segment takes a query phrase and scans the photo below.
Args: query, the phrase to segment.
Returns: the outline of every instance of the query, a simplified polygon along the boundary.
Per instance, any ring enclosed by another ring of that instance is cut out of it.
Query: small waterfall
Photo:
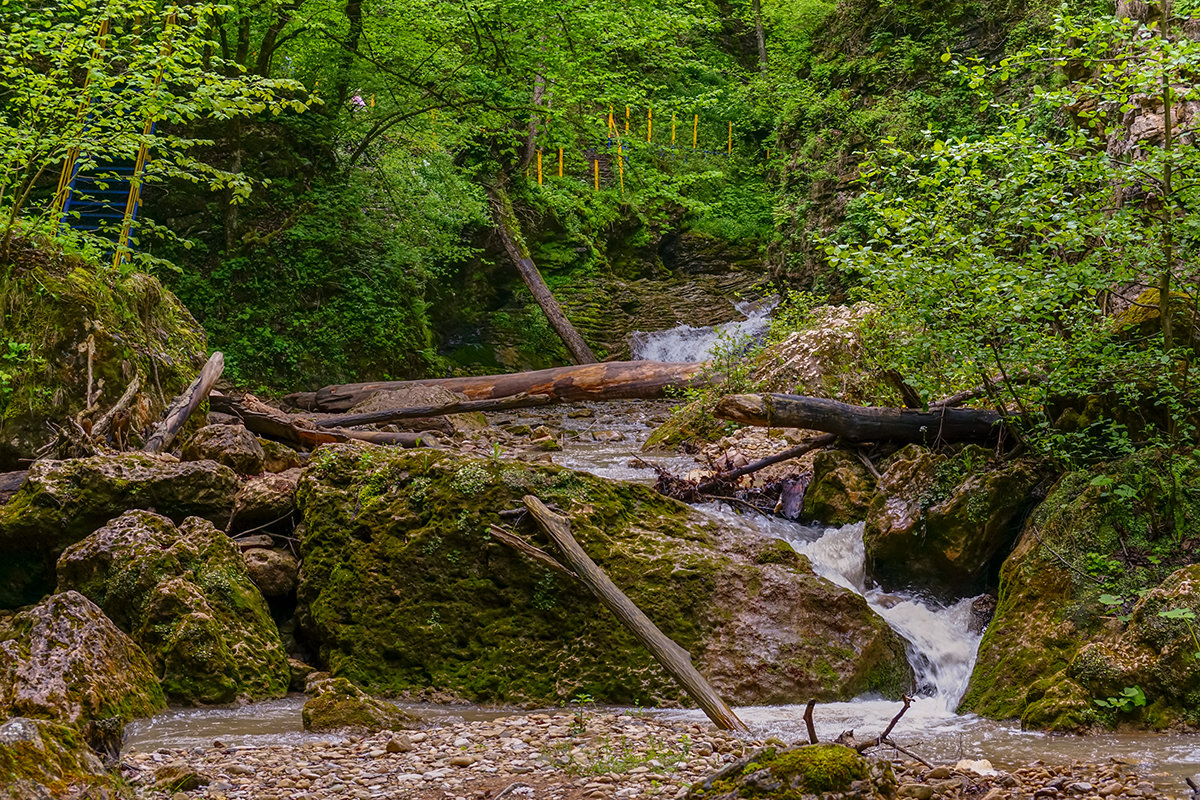
[[[783,539],[809,558],[817,574],[838,585],[862,595],[868,603],[889,625],[909,642],[908,656],[916,677],[922,710],[927,715],[952,714],[967,686],[982,635],[971,630],[971,607],[974,598],[967,598],[949,606],[942,606],[907,592],[888,593],[867,585],[862,523],[824,529],[815,529],[775,519],[740,517],[710,505],[704,509],[735,524],[752,526],[765,535]]]
[[[719,342],[728,350],[735,350],[752,342],[766,333],[770,325],[770,314],[778,303],[773,299],[765,302],[740,302],[735,304],[736,310],[746,318],[714,326],[696,327],[683,323],[671,329],[647,332],[635,331],[630,335],[631,359],[668,362],[695,362],[707,360]]]

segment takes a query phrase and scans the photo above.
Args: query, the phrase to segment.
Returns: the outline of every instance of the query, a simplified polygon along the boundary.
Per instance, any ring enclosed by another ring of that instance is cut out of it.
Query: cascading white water
[[[740,517],[707,505],[705,510],[739,525],[753,527],[765,535],[783,539],[809,558],[817,574],[838,585],[862,595],[876,612],[909,643],[909,660],[913,666],[920,698],[917,702],[921,715],[952,715],[968,683],[981,637],[971,630],[972,597],[944,607],[906,592],[887,593],[866,584],[863,523],[824,529],[816,529],[776,519]]]
[[[684,323],[670,329],[649,332],[635,331],[630,338],[632,359],[671,362],[697,362],[707,360],[718,343],[722,343],[726,349],[735,350],[765,333],[770,325],[770,314],[778,302],[773,301],[756,303],[746,302],[735,303],[735,309],[746,318],[712,326],[695,327]]]

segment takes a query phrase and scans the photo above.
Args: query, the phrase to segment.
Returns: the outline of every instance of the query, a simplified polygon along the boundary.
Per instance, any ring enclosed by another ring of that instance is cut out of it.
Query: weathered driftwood
[[[392,409],[356,414],[337,415],[312,421],[319,428],[340,427],[349,427],[358,425],[381,424],[402,420],[431,417],[437,417],[455,414],[503,410],[532,407],[551,403],[553,399],[546,395],[532,395],[522,393],[509,397],[480,400],[471,400],[437,406],[426,406]]]
[[[747,728],[693,665],[689,654],[660,630],[611,580],[603,570],[594,563],[574,538],[567,519],[552,512],[536,497],[530,495],[523,498],[524,503],[538,523],[552,539],[569,567],[577,573],[580,579],[593,593],[647,648],[661,665],[683,686],[690,696],[720,729],[747,732]]]
[[[594,364],[598,360],[582,337],[567,318],[560,305],[544,281],[532,259],[520,232],[518,221],[507,193],[500,187],[494,187],[490,192],[499,235],[504,248],[536,302],[543,312],[551,326],[562,340],[575,364]]]
[[[118,401],[96,422],[91,431],[93,438],[105,439],[115,418],[130,405],[140,388],[140,376],[135,374]]]
[[[333,443],[357,440],[378,444],[395,445],[407,448],[419,447],[424,444],[420,433],[406,432],[397,433],[353,431],[340,429],[320,430],[307,427],[275,410],[260,404],[244,404],[224,395],[213,395],[212,406],[215,410],[238,417],[247,429],[259,436],[309,449],[325,443]]]
[[[715,415],[721,418],[758,426],[793,427],[824,431],[849,441],[911,442],[927,444],[973,441],[980,442],[996,440],[1002,434],[1001,415],[993,411],[952,408],[930,411],[856,406],[822,398],[777,394],[746,394],[723,397],[717,404]]]
[[[213,353],[197,377],[187,389],[173,401],[166,411],[162,420],[146,442],[143,451],[151,453],[161,453],[167,449],[190,417],[209,395],[213,387],[223,371],[224,363],[223,354],[219,351]]]
[[[715,475],[705,481],[701,482],[697,487],[697,492],[707,492],[723,483],[735,480],[741,477],[758,471],[774,464],[798,457],[819,448],[832,444],[838,437],[833,434],[825,434],[768,457],[761,459],[729,472]]]
[[[283,398],[298,407],[327,412],[344,412],[378,392],[418,386],[434,386],[465,395],[471,400],[497,399],[521,394],[549,396],[555,403],[592,400],[649,399],[662,397],[671,388],[700,385],[711,380],[711,376],[703,373],[704,363],[630,362],[606,362],[581,366],[563,367],[520,373],[452,378],[333,385],[322,388],[313,396],[303,392]]]
[[[554,557],[510,532],[499,526],[493,524],[488,527],[491,535],[499,541],[565,577],[578,580],[578,575],[558,562]]]

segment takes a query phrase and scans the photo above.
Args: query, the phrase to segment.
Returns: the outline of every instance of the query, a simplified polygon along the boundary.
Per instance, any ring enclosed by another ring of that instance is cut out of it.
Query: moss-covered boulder
[[[865,520],[875,492],[875,480],[860,460],[850,453],[842,450],[818,451],[813,461],[812,479],[805,492],[802,513],[805,518],[814,519],[829,525],[845,525]]]
[[[177,395],[194,377],[206,358],[205,334],[186,309],[150,275],[96,269],[76,258],[44,252],[23,268],[7,272],[0,281],[0,300],[7,351],[4,356],[5,388],[0,394],[0,472],[15,469],[55,438],[46,421],[66,421],[84,412],[82,419],[96,421],[115,404],[136,375],[141,388],[113,428],[119,440],[134,441],[163,411],[163,400]],[[93,402],[85,413],[89,390]]]
[[[1016,548],[1002,566],[998,610],[982,641],[978,661],[960,709],[998,718],[1020,718],[1027,727],[1074,731],[1114,724],[1153,727],[1200,726],[1200,633],[1192,616],[1200,614],[1200,466],[1187,455],[1158,450],[1146,450],[1091,471],[1078,471],[1063,477],[1030,519]]]
[[[257,475],[264,470],[265,453],[258,439],[242,425],[228,424],[215,424],[206,426],[196,431],[185,443],[182,453],[184,458],[189,461],[199,461],[210,460],[226,466],[243,475]]]
[[[949,455],[936,453],[918,445],[908,445],[890,459],[868,511],[863,539],[872,576],[885,588],[916,588],[945,596],[960,597],[981,591],[1019,534],[1021,521],[1036,501],[1033,491],[1042,477],[1034,463],[1022,460],[996,464],[987,449],[971,446]]]
[[[265,525],[282,524],[290,529],[291,517],[295,509],[295,495],[300,473],[298,468],[277,474],[269,473],[247,480],[235,496],[233,514],[228,527],[232,534],[253,528],[258,529]]]
[[[345,678],[329,678],[318,682],[312,688],[312,696],[306,702],[302,710],[302,723],[305,730],[316,732],[352,728],[363,729],[372,733],[384,730],[399,730],[415,727],[421,720],[391,703],[373,698]]]
[[[177,527],[168,518],[146,511],[130,511],[63,552],[58,564],[59,583],[89,596],[142,647],[160,675],[164,692],[173,702],[194,704],[221,703],[277,697],[285,694],[291,677],[281,639],[262,597],[249,576],[241,554],[230,538],[203,519],[189,518]]]
[[[271,598],[288,596],[296,587],[300,566],[298,561],[291,553],[284,550],[261,548],[251,548],[244,551],[243,556],[251,579],[265,597]]]
[[[227,522],[238,487],[238,477],[228,468],[209,461],[181,463],[169,456],[156,456],[133,452],[68,460],[36,462],[29,470],[26,482],[6,504],[0,506],[0,547],[7,556],[0,564],[0,608],[13,608],[36,602],[54,589],[54,563],[62,550],[128,509],[152,509],[179,522],[189,516],[200,516],[223,525]]]
[[[0,800],[44,800],[48,798],[82,797],[99,798],[118,796],[115,783],[95,754],[88,748],[76,727],[46,720],[16,717],[5,720],[0,716]]]
[[[301,480],[298,500],[304,519],[299,613],[303,627],[332,672],[383,694],[429,689],[483,701],[559,702],[582,693],[606,702],[681,702],[681,690],[622,626],[579,585],[538,565],[491,538],[487,527],[530,492],[566,512],[583,547],[666,633],[689,651],[720,692],[736,703],[776,703],[851,697],[870,690],[896,697],[912,684],[903,643],[859,597],[816,576],[807,561],[782,542],[726,526],[652,490],[554,467],[469,459],[439,452],[400,451],[361,445],[332,445],[319,448]],[[542,547],[550,546],[539,530],[521,530]]]
[[[78,724],[115,718],[123,722],[157,713],[166,706],[154,669],[142,650],[93,603],[79,592],[66,591],[0,621],[0,716],[25,716]]]
[[[824,743],[791,748],[767,748],[726,766],[718,772],[693,786],[687,796],[688,800],[745,800],[787,798],[810,798],[814,800],[889,800],[895,797],[898,784],[889,761],[865,758],[852,748],[837,744]]]

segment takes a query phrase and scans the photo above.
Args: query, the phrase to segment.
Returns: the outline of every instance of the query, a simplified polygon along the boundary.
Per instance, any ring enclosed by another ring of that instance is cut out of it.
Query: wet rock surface
[[[5,720],[0,716],[0,798],[7,800],[44,800],[48,798],[88,797],[98,799],[118,796],[113,790],[115,782],[98,757],[87,747],[76,728],[53,721],[16,717]]]
[[[576,713],[539,714],[451,724],[427,729],[292,745],[229,747],[217,741],[207,748],[126,753],[121,770],[141,797],[165,800],[173,794],[153,786],[168,770],[196,772],[208,778],[208,785],[186,792],[188,798],[276,800],[299,798],[303,800],[397,798],[423,800],[515,798],[523,800],[623,800],[709,796],[702,786],[716,784],[766,752],[786,746],[778,740],[747,740],[716,730],[708,723],[673,721],[631,713],[618,715],[580,709]],[[1030,800],[1035,797],[1083,800],[1186,797],[1161,781],[1157,785],[1136,768],[1122,762],[1049,766],[1040,762],[996,771],[988,763],[963,761],[930,767],[903,758],[890,763],[877,761],[889,755],[884,749],[867,754],[880,778],[873,785],[893,789],[867,796],[938,798],[944,800]],[[770,796],[828,798],[845,794],[799,793]]]
[[[295,510],[295,493],[300,474],[299,468],[280,473],[269,473],[247,480],[237,493],[229,529],[232,534],[287,521]]]
[[[232,540],[205,520],[190,517],[177,527],[163,516],[143,511],[130,511],[66,550],[58,562],[59,583],[92,597],[113,621],[137,641],[160,673],[166,696],[178,703],[219,703],[283,696],[291,679],[282,643],[263,598],[251,580],[241,554]]]

